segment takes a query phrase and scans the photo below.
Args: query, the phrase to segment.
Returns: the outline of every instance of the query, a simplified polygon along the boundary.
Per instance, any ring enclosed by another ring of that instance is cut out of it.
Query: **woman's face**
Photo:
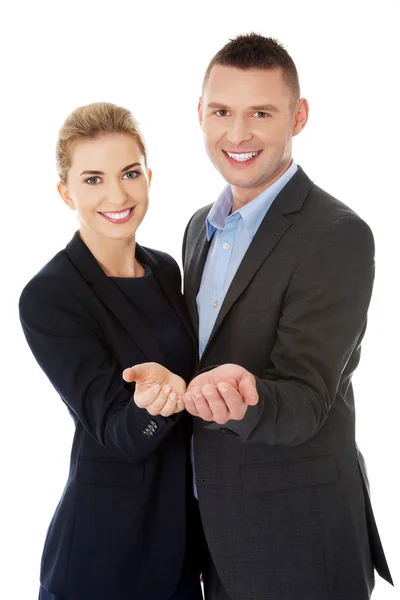
[[[58,184],[58,190],[64,201],[71,209],[76,210],[80,223],[80,228],[85,240],[89,241],[104,237],[116,240],[126,240],[133,238],[147,211],[151,171],[146,169],[144,156],[136,140],[130,134],[118,133],[94,139],[80,140],[71,148],[71,166],[67,174],[67,182]]]

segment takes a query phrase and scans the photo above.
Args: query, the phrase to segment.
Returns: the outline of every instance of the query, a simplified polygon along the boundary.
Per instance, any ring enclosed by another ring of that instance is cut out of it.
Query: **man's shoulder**
[[[320,204],[324,207],[325,211],[338,215],[338,217],[343,216],[352,216],[357,217],[359,216],[354,209],[317,185],[314,185],[310,192],[311,199],[316,203]]]
[[[205,225],[207,216],[209,213],[213,205],[213,202],[199,209],[194,213],[189,221],[188,226],[188,232],[201,229]]]
[[[339,220],[348,219],[351,221],[363,222],[363,220],[355,210],[345,203],[315,184],[310,191],[303,208],[302,213],[302,218],[306,220],[309,226],[314,227],[320,230]]]
[[[356,219],[360,219],[359,215],[351,207],[313,182],[299,165],[298,170],[281,193],[296,199],[295,203],[290,205],[289,208],[295,208],[294,212],[298,212],[302,217],[306,217],[311,226],[315,220],[316,226],[323,222],[328,223],[344,217],[352,217]]]

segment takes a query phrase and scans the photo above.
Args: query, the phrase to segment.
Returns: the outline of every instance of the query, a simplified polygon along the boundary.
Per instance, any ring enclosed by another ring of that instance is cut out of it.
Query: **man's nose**
[[[242,118],[236,118],[231,121],[230,127],[227,133],[227,138],[232,145],[237,146],[243,142],[247,141],[251,139],[252,135],[248,128],[244,119]]]

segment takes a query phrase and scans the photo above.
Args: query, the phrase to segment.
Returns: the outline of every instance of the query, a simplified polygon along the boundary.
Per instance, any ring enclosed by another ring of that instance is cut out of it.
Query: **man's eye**
[[[228,111],[224,109],[217,110],[215,114],[220,117],[223,117],[227,115],[228,113]]]
[[[91,177],[85,180],[85,182],[89,184],[89,185],[93,185],[97,184],[100,180],[100,178],[96,176],[97,177],[93,176],[95,177]]]
[[[140,172],[136,171],[131,171],[124,174],[124,178],[129,179],[134,179],[140,175]]]
[[[263,111],[258,111],[254,114],[258,117],[256,118],[264,119],[270,116],[269,115],[269,114]]]

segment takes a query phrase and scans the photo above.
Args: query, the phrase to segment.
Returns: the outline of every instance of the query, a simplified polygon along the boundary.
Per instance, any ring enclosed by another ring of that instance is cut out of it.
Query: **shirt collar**
[[[290,166],[281,177],[246,205],[231,215],[229,214],[232,207],[233,201],[231,186],[227,185],[222,192],[212,207],[206,219],[207,236],[208,242],[217,229],[223,230],[227,221],[242,219],[245,227],[249,230],[250,238],[254,236],[268,210],[277,196],[296,172],[298,168],[294,160],[293,160]]]

